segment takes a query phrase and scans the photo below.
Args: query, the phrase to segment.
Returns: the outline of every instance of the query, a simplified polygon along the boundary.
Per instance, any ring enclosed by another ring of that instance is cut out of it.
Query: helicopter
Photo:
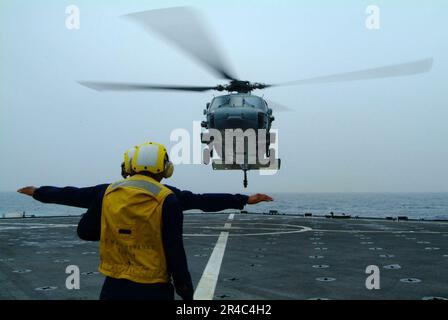
[[[225,138],[217,149],[213,137],[206,139],[201,133],[201,142],[210,146],[211,154],[216,150],[221,160],[212,162],[212,169],[217,170],[242,170],[244,174],[243,186],[247,188],[247,171],[265,169],[280,169],[281,160],[272,158],[270,146],[272,136],[270,132],[272,122],[276,119],[273,115],[273,110],[282,111],[290,109],[269,101],[252,93],[253,91],[282,86],[302,85],[408,76],[428,72],[432,69],[433,59],[429,58],[398,64],[305,79],[274,84],[270,84],[241,80],[231,69],[223,58],[219,49],[207,31],[205,21],[197,11],[190,7],[174,7],[170,8],[144,11],[123,16],[146,30],[158,35],[202,64],[220,78],[228,81],[228,83],[211,86],[174,85],[158,84],[79,81],[80,85],[99,91],[146,91],[155,90],[201,92],[215,91],[228,93],[215,97],[207,103],[204,112],[206,119],[202,123],[202,127],[209,130],[216,130],[222,133],[227,130],[241,129],[243,131],[254,130],[257,138],[261,136],[265,149],[260,151],[257,143],[255,154],[255,162],[249,162],[249,142],[245,140],[242,155],[243,161],[235,162],[236,150],[232,148],[230,153],[224,150]],[[268,163],[260,161],[260,157],[263,153],[272,160]]]

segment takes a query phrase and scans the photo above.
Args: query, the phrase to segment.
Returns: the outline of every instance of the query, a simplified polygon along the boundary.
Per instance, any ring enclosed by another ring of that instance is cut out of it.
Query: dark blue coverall
[[[162,209],[162,238],[169,271],[172,275],[177,294],[185,300],[192,300],[194,292],[183,244],[183,210],[197,209],[207,212],[215,212],[227,209],[242,209],[247,204],[248,196],[239,194],[195,194],[189,191],[183,191],[171,186],[166,185],[174,194],[169,195],[165,200]],[[64,205],[88,209],[79,222],[77,230],[78,235],[81,239],[89,241],[99,241],[101,234],[101,212],[104,193],[110,184],[103,184],[84,188],[68,187],[61,188],[48,186],[39,187],[32,197],[40,202]],[[106,277],[99,299],[110,300],[123,300],[130,299],[134,300],[149,299],[174,299],[174,289],[171,283],[165,284],[142,284],[123,279],[118,279]]]

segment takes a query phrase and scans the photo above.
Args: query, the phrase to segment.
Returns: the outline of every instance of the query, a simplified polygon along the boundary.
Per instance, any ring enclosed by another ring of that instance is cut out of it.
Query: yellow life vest
[[[168,273],[162,239],[162,207],[165,199],[172,191],[152,178],[142,175],[135,175],[127,179],[111,184],[107,189],[104,196],[102,206],[100,252],[100,262],[99,271],[106,276],[118,279],[126,279],[140,283],[166,283],[171,281]]]

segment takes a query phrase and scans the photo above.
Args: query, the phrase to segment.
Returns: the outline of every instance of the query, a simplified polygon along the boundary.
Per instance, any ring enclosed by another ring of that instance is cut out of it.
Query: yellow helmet
[[[169,178],[173,173],[174,169],[173,165],[169,160],[167,151],[165,147],[161,144],[153,142],[146,142],[136,147],[131,162],[132,171],[136,173],[145,172],[149,172],[153,174],[163,174],[163,178]]]
[[[131,167],[132,163],[131,163],[137,147],[135,145],[135,147],[128,149],[124,154],[124,166],[123,170],[125,174],[130,175],[131,175]]]

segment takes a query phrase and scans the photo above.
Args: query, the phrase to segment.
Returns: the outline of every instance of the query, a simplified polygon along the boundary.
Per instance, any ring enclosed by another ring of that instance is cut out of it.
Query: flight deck
[[[288,215],[242,214],[236,212],[215,214],[185,213],[184,240],[190,270],[196,290],[195,298],[221,300],[248,299],[415,299],[448,299],[448,222],[438,221],[404,221],[377,219],[308,217]],[[76,227],[80,217],[49,217],[42,218],[0,219],[0,299],[98,299],[104,277],[97,271],[99,243],[82,241],[76,236]],[[80,273],[80,288],[71,290],[66,288],[66,268],[71,265],[78,266]],[[376,267],[379,274],[379,289],[368,289],[365,282],[372,272],[365,273],[368,266]]]

